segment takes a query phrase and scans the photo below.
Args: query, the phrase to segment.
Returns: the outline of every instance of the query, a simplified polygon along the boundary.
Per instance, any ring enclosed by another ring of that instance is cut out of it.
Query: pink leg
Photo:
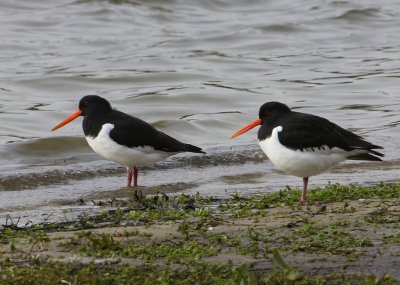
[[[127,167],[127,186],[128,188],[131,187],[132,177],[133,171],[132,173],[132,168]]]
[[[300,201],[301,204],[304,204],[306,201],[307,197],[307,193],[308,179],[309,179],[308,177],[304,177],[303,180],[303,190],[302,195]]]
[[[138,177],[138,167],[134,166],[136,167],[133,167],[133,173],[134,183],[134,187],[135,187],[139,186],[137,185]]]

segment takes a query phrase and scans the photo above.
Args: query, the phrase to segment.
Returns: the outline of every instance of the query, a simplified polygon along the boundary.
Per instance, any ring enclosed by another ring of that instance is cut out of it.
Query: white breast
[[[130,148],[126,146],[120,145],[114,141],[110,137],[110,133],[114,126],[113,124],[108,123],[103,125],[101,130],[96,137],[86,137],[87,142],[95,152],[109,160],[116,162],[128,167],[139,166],[144,166],[151,165],[172,155],[177,154],[173,152],[169,152],[159,151],[149,146],[143,147],[138,147]]]
[[[290,149],[280,143],[278,133],[283,130],[282,126],[274,128],[270,137],[261,141],[259,140],[260,147],[277,168],[289,174],[300,177],[309,177],[320,173],[332,167],[345,160],[349,156],[367,152],[364,150],[360,150],[346,151],[336,147],[331,149],[327,146],[323,146],[319,149],[315,148],[311,149],[296,150]]]

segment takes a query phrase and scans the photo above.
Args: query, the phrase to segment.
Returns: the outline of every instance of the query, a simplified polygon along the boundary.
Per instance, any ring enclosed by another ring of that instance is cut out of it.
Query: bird
[[[96,95],[87,95],[80,99],[78,109],[69,116],[54,127],[51,131],[54,131],[62,127],[78,117],[83,116],[82,126],[84,134],[89,145],[95,152],[107,159],[125,166],[127,170],[127,188],[131,187],[133,177],[133,186],[137,187],[139,167],[151,165],[168,157],[178,153],[185,152],[200,153],[205,154],[205,152],[199,147],[181,142],[170,136],[158,130],[148,123],[142,120],[112,108],[110,103],[104,98]]]
[[[310,114],[293,111],[286,105],[280,102],[272,101],[262,105],[259,110],[259,118],[235,132],[230,138],[234,138],[252,129],[257,126],[261,126],[258,131],[258,142],[262,150],[276,167],[287,174],[303,178],[303,188],[300,203],[303,204],[307,201],[307,189],[309,177],[319,174],[333,167],[347,159],[352,160],[382,161],[383,154],[374,149],[383,149],[383,147],[370,143],[360,136],[322,117]]]

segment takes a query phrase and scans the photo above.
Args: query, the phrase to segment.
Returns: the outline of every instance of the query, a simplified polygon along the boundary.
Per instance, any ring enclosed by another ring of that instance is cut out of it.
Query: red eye
[[[89,102],[88,101],[84,101],[83,104],[84,106],[88,106],[89,104]]]

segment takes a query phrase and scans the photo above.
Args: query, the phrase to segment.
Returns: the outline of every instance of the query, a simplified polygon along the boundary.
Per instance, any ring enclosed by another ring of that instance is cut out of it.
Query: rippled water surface
[[[274,191],[289,183],[292,187],[301,187],[301,180],[281,173],[266,159],[256,143],[256,130],[233,140],[228,139],[233,132],[256,117],[260,104],[272,100],[282,101],[298,110],[323,116],[351,130],[384,147],[385,159],[384,163],[352,162],[310,179],[310,187],[324,186],[328,181],[346,183],[352,182],[365,184],[397,180],[400,157],[398,150],[400,111],[400,1],[320,1],[194,0],[132,1],[71,0],[49,1],[7,0],[0,3],[0,186],[0,219],[10,213],[37,221],[49,213],[86,211],[73,203],[80,198],[104,197],[122,192],[125,184],[124,169],[97,156],[87,145],[83,137],[80,118],[52,134],[49,129],[77,108],[77,103],[84,94],[98,94],[109,99],[115,108],[146,120],[161,130],[179,139],[202,147],[208,152],[205,156],[181,154],[143,170],[138,179],[144,190],[155,188],[220,196],[240,192],[246,194]]]

